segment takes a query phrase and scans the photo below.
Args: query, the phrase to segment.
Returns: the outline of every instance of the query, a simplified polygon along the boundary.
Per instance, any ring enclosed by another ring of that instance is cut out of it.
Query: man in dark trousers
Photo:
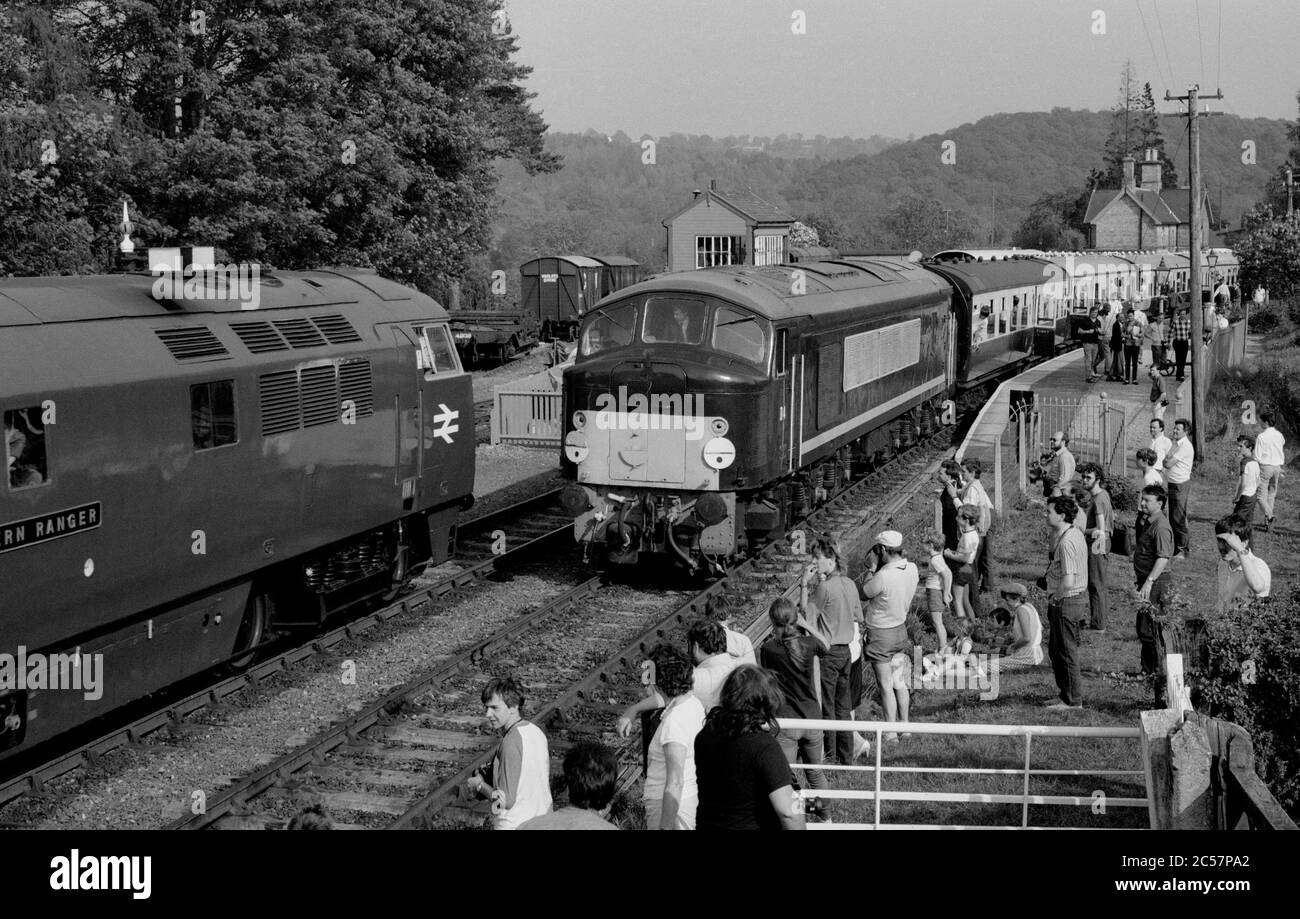
[[[1175,541],[1175,551],[1185,559],[1189,556],[1189,531],[1187,523],[1187,508],[1191,477],[1195,460],[1195,450],[1190,440],[1191,422],[1185,418],[1178,418],[1173,426],[1173,443],[1163,462],[1165,480],[1167,489],[1168,515]]]
[[[1172,339],[1176,365],[1176,380],[1181,383],[1185,377],[1185,370],[1190,349],[1191,329],[1190,305],[1183,305],[1177,308],[1171,323],[1170,335]]]
[[[1059,496],[1048,500],[1047,520],[1052,529],[1049,568],[1041,583],[1049,596],[1049,654],[1061,701],[1046,705],[1050,709],[1070,710],[1082,708],[1082,689],[1079,659],[1080,630],[1082,622],[1088,617],[1088,577],[1087,546],[1082,532],[1072,525],[1079,507],[1071,497]]]
[[[1136,592],[1142,603],[1136,616],[1136,630],[1141,649],[1140,655],[1142,672],[1155,682],[1155,707],[1164,707],[1166,701],[1165,672],[1165,647],[1162,624],[1155,616],[1157,610],[1162,616],[1167,612],[1168,596],[1171,580],[1169,565],[1174,553],[1174,534],[1166,515],[1167,492],[1157,484],[1143,487],[1140,501],[1147,523],[1137,540],[1133,555]]]
[[[1109,608],[1109,600],[1107,583],[1109,547],[1114,527],[1113,507],[1108,491],[1103,487],[1101,467],[1097,463],[1088,462],[1080,465],[1078,471],[1082,485],[1090,494],[1093,499],[1087,512],[1085,528],[1089,547],[1088,562],[1088,594],[1090,613],[1089,630],[1104,631],[1106,614]]]

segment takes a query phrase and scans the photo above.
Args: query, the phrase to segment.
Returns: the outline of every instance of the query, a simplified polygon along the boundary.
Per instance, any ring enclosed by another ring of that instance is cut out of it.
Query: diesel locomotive
[[[739,550],[780,533],[822,493],[935,427],[949,399],[965,410],[983,405],[997,383],[1071,346],[1069,316],[1107,298],[1156,295],[1155,260],[1096,253],[975,252],[951,249],[930,260],[895,256],[851,256],[765,267],[730,266],[658,275],[600,301],[582,320],[578,357],[564,377],[563,473],[571,480],[560,500],[575,520],[573,534],[613,564],[635,564],[648,553],[673,557],[689,570],[719,573]]]
[[[444,309],[429,297],[367,272],[259,273],[252,304],[200,280],[158,287],[152,275],[0,279],[0,409],[3,413],[7,475],[0,496],[0,757],[5,759],[105,712],[222,663],[245,664],[273,630],[312,625],[361,602],[394,593],[411,575],[449,555],[457,514],[473,500],[474,446],[471,383],[457,359]],[[68,688],[69,668],[93,659],[102,664],[102,685],[91,694]],[[29,679],[16,663],[35,659],[64,667],[63,679]]]

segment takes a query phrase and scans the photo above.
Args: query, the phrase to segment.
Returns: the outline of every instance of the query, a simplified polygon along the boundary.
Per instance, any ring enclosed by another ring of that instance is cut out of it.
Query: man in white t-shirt
[[[515,830],[525,821],[552,812],[552,800],[550,790],[550,762],[547,738],[540,728],[522,717],[521,710],[525,700],[522,686],[511,677],[490,679],[481,696],[489,726],[501,732],[502,740],[493,760],[490,783],[484,774],[477,772],[468,779],[467,787],[472,794],[492,801],[493,829]]]
[[[1150,422],[1149,429],[1151,436],[1150,448],[1156,453],[1155,466],[1163,471],[1165,458],[1172,447],[1172,441],[1165,434],[1165,422],[1157,417]]]
[[[1168,514],[1175,541],[1175,559],[1180,556],[1184,559],[1189,558],[1189,538],[1187,522],[1187,506],[1190,489],[1190,479],[1195,458],[1195,450],[1189,439],[1191,423],[1188,419],[1180,418],[1175,421],[1173,430],[1174,442],[1164,461],[1165,475],[1169,501]]]
[[[1264,529],[1268,532],[1273,522],[1276,496],[1285,460],[1284,448],[1286,439],[1274,425],[1274,412],[1268,408],[1260,411],[1258,417],[1263,429],[1256,439],[1255,448],[1255,457],[1259,464],[1261,481],[1258,493],[1259,503],[1265,517]]]

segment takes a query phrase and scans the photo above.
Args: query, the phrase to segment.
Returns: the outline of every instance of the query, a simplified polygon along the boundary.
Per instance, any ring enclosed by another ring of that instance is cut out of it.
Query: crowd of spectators
[[[921,614],[934,629],[935,658],[949,662],[968,653],[970,628],[977,623],[1006,630],[995,644],[1000,671],[1043,665],[1044,622],[1025,585],[1010,581],[995,587],[988,560],[993,511],[976,461],[944,463],[938,477],[942,527],[920,533],[916,548],[921,567],[909,560],[901,532],[879,532],[857,578],[851,577],[839,546],[830,538],[813,541],[796,600],[778,597],[769,604],[770,635],[758,648],[733,624],[736,611],[719,590],[685,630],[684,646],[663,642],[649,653],[643,698],[623,710],[615,731],[627,738],[639,718],[644,751],[642,797],[648,829],[801,829],[827,813],[817,793],[831,786],[825,766],[852,766],[871,746],[853,731],[779,727],[778,720],[853,721],[864,704],[864,686],[874,685],[874,702],[901,733],[883,732],[884,743],[899,743],[909,719],[913,642],[907,620],[924,578]],[[1111,554],[1131,555],[1141,669],[1153,686],[1156,705],[1165,705],[1165,632],[1176,565],[1191,552],[1186,512],[1196,461],[1189,420],[1178,418],[1168,439],[1162,418],[1151,420],[1149,445],[1138,450],[1139,507],[1131,529],[1117,517],[1104,470],[1094,462],[1075,463],[1066,432],[1058,431],[1043,470],[1048,530],[1046,568],[1037,585],[1047,594],[1046,653],[1059,692],[1045,706],[1064,711],[1084,708],[1079,652],[1085,630],[1103,634],[1111,624]],[[568,806],[552,810],[546,735],[523,716],[524,690],[513,678],[491,680],[482,693],[488,723],[503,736],[490,764],[469,780],[469,792],[492,801],[493,827],[504,829],[610,829],[609,810],[618,770],[612,750],[598,743],[577,743],[563,759]],[[1273,523],[1285,442],[1268,410],[1259,413],[1264,433],[1239,437],[1240,469],[1231,511],[1213,527],[1219,555],[1217,604],[1220,611],[1270,594],[1271,570],[1251,547],[1257,503],[1266,529]],[[981,616],[979,594],[992,592],[1002,601],[992,616]]]

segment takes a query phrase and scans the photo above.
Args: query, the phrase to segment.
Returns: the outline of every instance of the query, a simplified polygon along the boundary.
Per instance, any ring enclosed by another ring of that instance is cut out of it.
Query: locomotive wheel
[[[258,645],[264,640],[275,608],[271,595],[266,593],[256,593],[251,596],[236,637],[236,653],[245,651]],[[229,662],[228,668],[235,672],[243,672],[255,659],[257,654],[251,653]]]

